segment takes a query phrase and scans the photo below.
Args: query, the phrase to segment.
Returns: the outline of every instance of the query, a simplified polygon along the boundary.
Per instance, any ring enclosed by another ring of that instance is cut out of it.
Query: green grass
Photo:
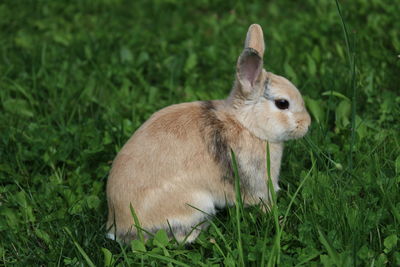
[[[212,266],[258,265],[301,266],[400,266],[400,136],[400,98],[399,94],[400,44],[400,6],[388,0],[366,0],[344,1],[313,0],[295,1],[192,1],[125,1],[113,0],[91,1],[8,1],[0,2],[0,265],[125,266]],[[292,80],[302,92],[314,121],[306,139],[288,142],[284,155],[277,204],[270,213],[264,214],[259,207],[244,208],[237,206],[221,211],[213,220],[209,228],[190,246],[177,245],[161,231],[145,244],[138,239],[125,247],[105,238],[106,203],[105,186],[111,161],[127,139],[153,112],[170,104],[191,101],[223,98],[227,96],[233,81],[236,60],[241,50],[248,25],[255,22],[263,25],[266,42],[265,68]]]

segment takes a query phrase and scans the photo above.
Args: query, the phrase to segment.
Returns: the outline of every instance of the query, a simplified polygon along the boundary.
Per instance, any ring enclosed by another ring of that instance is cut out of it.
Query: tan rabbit
[[[256,204],[261,201],[268,202],[269,198],[266,170],[266,142],[269,142],[271,161],[271,176],[275,191],[279,190],[278,180],[284,141],[301,137],[305,135],[310,124],[310,117],[306,110],[302,97],[294,85],[286,79],[263,69],[264,42],[262,28],[256,24],[249,26],[244,49],[237,62],[235,84],[228,98],[224,100],[204,101],[172,105],[157,112],[137,130],[121,150],[114,161],[107,185],[107,193],[109,212],[107,226],[109,230],[108,237],[126,242],[137,237],[137,233],[130,207],[134,209],[142,228],[151,234],[162,228],[179,241],[193,242],[206,224],[200,224],[207,220],[209,215],[214,215],[217,209],[235,203],[234,177],[231,159],[231,149],[235,152],[239,171],[243,200],[246,205]]]

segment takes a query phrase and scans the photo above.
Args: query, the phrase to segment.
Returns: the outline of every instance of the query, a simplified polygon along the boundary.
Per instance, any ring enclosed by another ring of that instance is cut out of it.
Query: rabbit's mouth
[[[295,139],[302,138],[307,133],[311,122],[311,118],[310,117],[307,113],[303,113],[301,116],[297,117],[294,127],[290,133],[291,139]]]
[[[307,125],[301,124],[297,124],[295,128],[291,131],[289,133],[289,139],[298,139],[304,137],[308,131],[309,126]]]

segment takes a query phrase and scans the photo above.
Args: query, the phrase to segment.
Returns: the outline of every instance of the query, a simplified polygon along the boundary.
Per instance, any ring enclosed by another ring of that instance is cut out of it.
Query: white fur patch
[[[189,203],[189,204],[198,209],[201,211],[202,211],[203,215],[208,214],[212,215],[215,214],[214,200],[212,196],[210,194],[203,192],[197,192],[192,195],[193,197],[192,203]]]
[[[107,233],[106,236],[106,238],[113,240],[116,240],[116,238],[114,234],[112,233]]]

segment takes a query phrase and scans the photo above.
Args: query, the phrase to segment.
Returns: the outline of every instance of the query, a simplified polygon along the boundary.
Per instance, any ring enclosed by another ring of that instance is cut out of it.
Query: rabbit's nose
[[[308,114],[304,114],[302,117],[297,119],[296,122],[298,126],[302,126],[306,128],[308,128],[311,122],[311,118]]]
[[[308,127],[307,123],[306,125],[305,122],[307,120],[303,119],[299,119],[296,121],[297,127],[304,127],[302,126]]]

